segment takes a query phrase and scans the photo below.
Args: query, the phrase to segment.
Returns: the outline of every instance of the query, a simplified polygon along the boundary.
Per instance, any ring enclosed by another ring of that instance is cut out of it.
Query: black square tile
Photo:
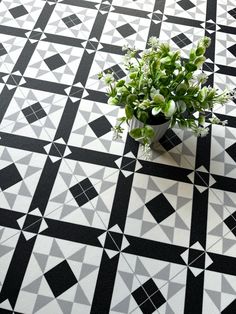
[[[47,65],[51,71],[52,71],[66,64],[62,57],[58,54],[57,54],[55,55],[54,55],[44,60]]]
[[[236,58],[236,44],[232,46],[228,48],[228,49]]]
[[[195,178],[194,182],[196,185],[207,186],[209,185],[209,177],[210,177],[209,173],[202,172],[200,171],[196,171],[195,174]]]
[[[205,254],[204,252],[199,250],[189,248],[189,253],[188,264],[189,264],[193,267],[195,267],[203,269],[205,268]]]
[[[72,15],[66,17],[61,20],[65,23],[68,28],[70,28],[79,24],[83,22],[80,20],[76,14],[72,14]]]
[[[159,223],[166,219],[168,217],[176,211],[174,209],[163,194],[161,194],[159,195],[150,201],[146,204],[145,204],[148,209],[157,222]]]
[[[124,171],[125,170],[134,172],[135,171],[135,167],[136,165],[135,159],[129,157],[125,157],[125,155],[122,159],[121,167]]]
[[[91,200],[98,195],[97,191],[96,190],[93,186],[89,179],[88,178],[84,180],[70,188],[70,191],[75,199],[78,205],[81,206],[88,202],[90,200]]]
[[[24,15],[28,14],[28,12],[23,5],[19,5],[21,6],[18,6],[9,10],[13,17],[16,18],[17,18]]]
[[[111,131],[111,128],[112,126],[105,116],[101,116],[101,117],[89,123],[90,126],[93,131],[97,137],[100,137]]]
[[[103,246],[107,249],[116,250],[121,250],[123,235],[123,234],[116,233],[111,231],[110,230],[106,237],[105,244],[105,246]]]
[[[134,34],[135,33],[137,32],[133,29],[134,28],[129,25],[131,24],[126,23],[128,24],[125,24],[117,28],[117,30],[123,37],[127,37]]]
[[[51,147],[50,152],[49,154],[53,156],[62,157],[64,154],[66,147],[66,145],[58,143],[53,143]]]
[[[52,269],[46,273],[44,275],[55,297],[57,297],[73,286],[73,285],[77,283],[77,280],[69,265],[67,261],[63,261]]]
[[[184,10],[188,10],[196,6],[189,0],[182,0],[177,2],[179,6],[180,5]]]
[[[15,164],[13,162],[12,164],[0,170],[0,187],[3,191],[14,185],[19,182],[22,181],[22,178]]]
[[[116,80],[118,80],[125,77],[126,75],[125,73],[119,65],[117,65],[119,64],[115,65],[105,70],[104,73],[113,73],[114,76]]]
[[[22,110],[22,111],[25,116],[25,117],[30,124],[33,123],[38,120],[46,116],[47,115],[43,108],[42,107],[39,102],[36,103],[23,109]]]
[[[226,151],[235,162],[236,162],[236,143],[232,144],[234,145],[229,146],[226,150]]]
[[[172,39],[176,44],[179,48],[182,48],[190,44],[191,42],[185,34],[182,33],[178,35],[172,38]]]
[[[159,140],[160,144],[164,147],[166,151],[168,151],[180,144],[182,142],[180,138],[177,136],[173,130],[169,129],[167,133]]]

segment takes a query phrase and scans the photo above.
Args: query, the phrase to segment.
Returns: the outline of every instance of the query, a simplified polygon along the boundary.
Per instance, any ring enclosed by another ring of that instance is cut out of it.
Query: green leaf
[[[142,128],[134,128],[136,129],[132,129],[129,133],[132,138],[137,139],[141,138],[142,136]]]
[[[196,50],[196,56],[199,56],[204,55],[205,51],[206,51],[205,47],[201,46],[199,46]]]
[[[195,62],[195,64],[191,63],[187,63],[185,66],[186,70],[189,72],[195,72],[193,71],[197,70],[197,66]]]
[[[146,111],[141,110],[137,110],[137,116],[138,120],[139,120],[144,123],[146,123],[147,120],[149,115],[148,114]]]
[[[150,126],[146,125],[143,129],[143,133],[144,137],[146,137],[150,139],[155,135],[155,133],[154,129]]]
[[[159,107],[154,107],[152,110],[152,115],[154,116],[158,115],[161,111],[161,108]]]
[[[187,84],[184,83],[180,83],[182,84],[179,84],[176,90],[176,94],[177,96],[181,96],[185,94],[188,88]]]
[[[134,111],[131,105],[127,104],[125,107],[125,113],[128,120],[129,120],[133,117],[133,113]]]
[[[176,110],[176,106],[174,101],[173,100],[169,100],[165,105],[164,110],[163,109],[165,116],[169,118],[170,117],[174,114]]]
[[[126,100],[129,105],[130,103],[130,105],[134,103],[137,99],[137,95],[133,94],[130,94],[127,98]]]
[[[120,80],[116,83],[116,87],[120,87],[124,86],[125,82],[125,80]]]

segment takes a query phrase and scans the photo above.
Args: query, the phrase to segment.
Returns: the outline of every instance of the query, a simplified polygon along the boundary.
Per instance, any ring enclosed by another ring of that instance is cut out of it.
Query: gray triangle
[[[40,137],[42,130],[42,126],[32,125],[31,126],[31,127],[35,133],[38,138]]]
[[[222,146],[223,149],[225,146],[225,138],[224,137],[214,136],[213,135],[214,139]]]
[[[82,208],[81,209],[81,210],[86,218],[90,225],[92,225],[94,216],[94,211],[90,209]]]
[[[161,227],[164,232],[171,242],[173,242],[174,232],[174,228],[167,226],[160,225],[162,226]]]
[[[155,278],[164,280],[168,281],[170,277],[170,264],[169,264],[154,276]]]
[[[30,197],[32,196],[25,183],[23,181],[21,185],[21,186],[18,193],[20,194],[18,195],[27,196],[25,197]]]
[[[13,248],[0,244],[0,258],[8,253],[13,250]]]
[[[227,164],[224,165],[225,169],[225,173],[224,171],[225,176],[229,174],[231,171],[235,170],[235,165]]]
[[[17,121],[18,117],[20,113],[20,111],[17,112],[6,117],[7,120],[16,121]]]
[[[230,294],[235,295],[235,291],[230,284],[226,279],[224,275],[222,277],[222,291],[223,293],[227,293]]]
[[[111,182],[107,181],[102,181],[104,179],[102,178],[100,179],[102,182],[102,187],[101,185],[100,194],[106,191],[110,188],[114,186],[116,183]]]
[[[45,271],[48,259],[48,255],[46,255],[39,253],[34,253],[34,255],[37,261],[39,266],[43,273]]]
[[[181,155],[182,154],[178,153],[169,152],[170,155],[177,163],[179,165],[181,161]]]
[[[100,197],[98,197],[96,208],[97,212],[98,211],[109,213],[109,211],[102,198]]]
[[[79,280],[81,280],[86,277],[90,274],[96,269],[99,267],[89,264],[83,263],[82,266],[80,274]]]
[[[172,281],[169,282],[168,290],[168,294],[167,298],[170,299],[172,297],[181,290],[184,286],[183,284],[176,283]]]
[[[125,283],[129,290],[132,291],[132,290],[134,275],[133,273],[129,273],[121,271],[119,271],[119,273],[122,279]]]
[[[74,131],[72,132],[76,134],[85,135],[86,134],[87,126],[87,125],[84,126]]]
[[[139,196],[143,201],[145,201],[147,192],[147,190],[145,189],[134,187],[134,189]]]
[[[50,108],[48,115],[49,115],[59,110],[61,110],[61,106],[56,106],[58,105],[53,104]]]
[[[109,151],[112,143],[110,140],[100,139],[100,141],[103,145],[107,151]]]
[[[28,155],[17,161],[17,163],[27,165],[29,165],[32,157],[32,153]]]
[[[35,280],[21,290],[26,291],[31,293],[38,294],[38,293],[41,283],[43,277],[39,277],[39,278]]]
[[[67,186],[69,189],[71,181],[73,177],[73,175],[71,174],[66,173],[62,172],[60,172],[60,175]]]
[[[76,293],[75,295],[74,302],[80,303],[81,304],[90,305],[90,303],[85,294],[80,285],[78,283]]]
[[[77,163],[73,173],[75,175],[83,176],[87,177],[87,176],[83,169],[80,165],[81,164]]]
[[[166,312],[164,313],[169,314],[176,314],[172,309],[168,303],[166,303]]]
[[[1,156],[1,160],[6,161],[13,162],[13,161],[10,155],[7,150],[7,148],[4,148],[3,152]]]
[[[213,158],[213,160],[223,162],[225,161],[225,151],[222,152]]]
[[[49,117],[47,117],[47,118],[44,125],[46,127],[54,130],[55,128],[54,124],[53,123]]]
[[[65,217],[74,211],[78,209],[77,207],[70,205],[65,204],[62,209],[61,215],[60,217],[61,219]]]
[[[217,291],[214,291],[206,289],[205,290],[213,302],[218,309],[220,314],[221,304],[221,293]]]
[[[141,233],[140,235],[142,236],[147,232],[149,231],[156,226],[156,223],[146,222],[148,221],[143,221],[141,229]]]
[[[78,262],[82,262],[84,261],[84,257],[86,252],[86,247],[84,247],[69,257],[68,259],[71,260]]]
[[[52,256],[62,258],[64,259],[65,257],[57,243],[55,239],[54,239],[51,247],[50,254]]]
[[[17,195],[10,193],[6,192],[2,192],[4,195],[10,207],[12,208],[16,200],[17,196]]]
[[[223,238],[223,253],[226,253],[229,249],[235,245],[235,240]]]
[[[128,217],[137,219],[141,219],[142,220],[143,218],[144,208],[142,207],[138,209],[130,215]]]
[[[177,201],[177,209],[181,208],[182,207],[187,204],[190,200],[190,199],[183,197],[178,196]]]
[[[32,175],[41,170],[41,168],[30,166],[27,168],[26,174],[25,172],[25,177],[23,178],[26,178]]]
[[[233,202],[231,198],[230,198],[226,192],[224,192],[224,205],[231,206],[229,207],[234,207],[235,206],[235,202]]]
[[[95,137],[85,136],[84,137],[82,144],[83,146],[88,144],[92,142],[96,139]]]
[[[184,154],[190,156],[194,156],[194,152],[190,150],[187,146],[187,144],[186,146],[183,142],[182,149],[182,154]]]
[[[68,191],[65,191],[63,192],[52,199],[51,200],[51,201],[63,204],[65,203],[65,201],[67,194]]]
[[[225,128],[225,136],[227,139],[231,139],[235,140],[235,135],[233,134],[232,133],[228,128]],[[232,106],[233,109],[235,109],[235,106]],[[227,109],[228,106],[229,105],[225,106]]]
[[[92,111],[93,113],[97,113],[103,115],[103,113],[100,108],[96,103],[94,103]]]
[[[82,111],[82,109],[80,112],[86,121],[89,122],[90,117],[91,113],[86,111]]]
[[[223,205],[216,204],[212,203],[210,203],[210,204],[218,215],[222,218],[223,221],[224,219],[224,212]]]
[[[214,229],[209,232],[209,234],[221,237],[222,235],[223,237],[223,229],[224,225],[223,222],[219,224],[214,228]]]
[[[99,180],[102,180],[104,176],[105,168],[102,168],[102,169],[92,175],[91,177]]]
[[[165,193],[166,193],[174,195],[178,195],[178,183],[175,184],[166,190],[165,189]]]
[[[35,313],[40,309],[49,303],[53,300],[54,300],[54,298],[40,295],[38,295],[34,306],[33,313]]]
[[[151,177],[150,176],[148,183],[147,189],[150,190],[156,191],[159,192],[160,191]]]
[[[135,273],[139,275],[147,276],[151,276],[150,275],[143,265],[138,257],[137,258],[135,268]]]
[[[189,230],[188,226],[187,226],[180,216],[179,217],[178,213],[176,213],[175,222],[175,227],[185,230]]]
[[[57,301],[62,311],[62,313],[71,313],[72,308],[73,304],[73,302],[65,301],[66,300],[61,300],[57,298]]]
[[[0,229],[0,241],[1,239],[3,234],[4,228]]]
[[[12,131],[13,132],[14,132],[26,126],[28,124],[19,122],[16,121],[16,122]]]
[[[129,309],[130,301],[131,296],[128,296],[114,307],[111,310],[116,312],[124,314],[129,313]]]

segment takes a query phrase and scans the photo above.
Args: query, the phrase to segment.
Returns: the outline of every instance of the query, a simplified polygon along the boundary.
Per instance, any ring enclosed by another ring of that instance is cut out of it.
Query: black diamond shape
[[[191,264],[192,267],[195,267],[203,269],[205,268],[205,254],[204,252],[199,250],[189,248],[189,253],[188,264]]]
[[[50,150],[49,155],[60,157],[63,156],[66,148],[66,145],[59,143],[53,143]]]
[[[206,22],[205,27],[208,31],[209,30],[215,31],[216,29],[216,24],[211,22]]]
[[[111,128],[112,126],[105,116],[101,116],[101,117],[89,123],[89,124],[93,131],[96,135],[98,137],[100,137],[107,133],[111,131]]]
[[[52,71],[66,64],[62,57],[58,54],[57,54],[55,55],[54,55],[44,60],[47,65],[51,71]]]
[[[29,123],[32,123],[46,116],[47,115],[46,113],[39,102],[36,103],[23,109],[22,110],[22,111],[26,118]]]
[[[66,17],[61,20],[65,23],[68,28],[70,28],[79,24],[83,22],[80,20],[76,14],[72,14],[72,15]]]
[[[228,48],[228,49],[236,58],[236,44],[232,46]]]
[[[12,164],[0,170],[0,187],[3,191],[14,185],[22,180],[22,178],[15,164],[13,162]]]
[[[226,151],[235,162],[236,162],[236,143],[232,144],[234,145],[229,146],[226,150]]]
[[[44,275],[55,297],[57,297],[73,286],[73,285],[77,283],[77,280],[69,265],[67,261],[65,260],[46,273]]]
[[[106,237],[105,244],[105,248],[113,250],[120,250],[122,245],[123,234],[117,233],[110,231],[109,232]]]
[[[230,15],[236,19],[236,8],[233,9],[227,12],[230,14]]]
[[[182,1],[177,2],[184,10],[188,10],[196,6],[190,1],[188,0],[180,0]]]
[[[129,26],[131,25],[127,23],[128,24],[125,24],[117,28],[117,30],[123,37],[127,37],[135,33],[136,31],[132,28],[134,27]]]
[[[83,205],[97,196],[98,194],[96,190],[93,186],[90,180],[88,178],[84,180],[70,188],[70,191],[75,199],[78,205],[81,206]],[[85,194],[84,192],[85,190]]]
[[[185,36],[186,35],[182,33],[178,35],[172,38],[172,39],[176,44],[177,46],[178,44],[178,47],[182,48],[190,44],[192,42]]]
[[[146,204],[145,204],[148,209],[157,222],[159,223],[166,219],[168,217],[176,211],[174,209],[163,194],[161,194],[159,195],[150,201]]]
[[[7,81],[8,84],[15,85],[15,86],[19,85],[20,82],[22,77],[17,75],[11,74],[13,75],[10,75]]]
[[[7,52],[3,45],[0,43],[0,56],[7,54]]]
[[[236,228],[234,228],[235,226],[236,214],[236,210],[235,212],[224,220],[224,222],[234,235],[236,236]]]
[[[135,167],[136,163],[135,164],[135,159],[129,157],[125,157],[125,155],[122,159],[121,168],[124,170],[130,171],[134,172],[135,171]]]
[[[141,309],[143,313],[147,314],[151,314],[152,313],[167,301],[165,299],[153,280],[154,279],[150,279],[132,293],[132,295],[137,303]],[[151,295],[150,299],[147,300],[148,297],[147,294],[150,296]]]
[[[169,129],[168,130],[164,136],[159,140],[160,144],[164,147],[166,151],[168,151],[180,144],[182,142],[178,136],[172,131],[174,130]]]
[[[16,18],[17,18],[24,15],[28,14],[28,12],[23,5],[22,5],[15,7],[9,10],[13,17]]]

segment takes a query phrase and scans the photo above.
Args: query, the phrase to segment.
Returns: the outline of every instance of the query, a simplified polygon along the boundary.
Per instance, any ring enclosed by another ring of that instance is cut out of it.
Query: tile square
[[[159,223],[166,219],[168,217],[176,211],[174,209],[163,194],[160,194],[144,205],[148,208],[148,209],[157,222]]]
[[[111,128],[112,126],[109,121],[105,116],[101,116],[101,117],[89,123],[90,126],[97,137],[100,137],[111,131]]]
[[[58,54],[57,54],[55,55],[54,55],[44,60],[47,65],[51,71],[52,71],[60,67],[65,65],[66,64],[62,57]]]
[[[67,261],[63,261],[55,267],[46,273],[44,275],[55,297],[57,297],[77,283],[77,280],[69,265]]]
[[[61,20],[65,23],[68,28],[70,28],[79,24],[83,22],[80,20],[76,14],[72,14],[72,15],[66,17]]]
[[[196,6],[189,0],[182,0],[177,2],[184,10],[188,10]]]
[[[110,231],[109,230],[109,234],[107,234],[105,242],[105,248],[117,251],[121,249],[123,237],[123,235],[121,234]]]
[[[125,24],[117,28],[117,30],[123,37],[127,37],[135,33],[135,30],[129,25],[131,24],[126,23],[128,24]]]
[[[189,40],[189,38],[184,34],[182,33],[172,38],[172,41],[174,41],[176,45],[180,48],[182,48],[190,44],[191,44],[191,40]]]
[[[15,164],[13,162],[12,164],[0,170],[0,187],[2,191],[3,191],[14,185],[19,182],[23,179],[20,174]]]
[[[22,5],[15,7],[9,10],[13,17],[16,18],[20,17],[24,15],[28,14],[28,12],[24,6]]]

